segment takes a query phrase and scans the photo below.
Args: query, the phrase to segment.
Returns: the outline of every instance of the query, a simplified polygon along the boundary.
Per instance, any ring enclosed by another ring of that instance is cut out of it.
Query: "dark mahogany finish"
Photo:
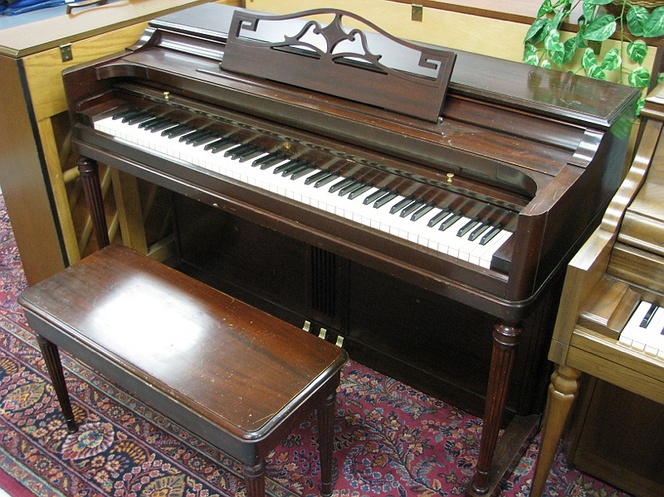
[[[251,223],[428,292],[445,301],[488,314],[495,322],[481,452],[475,479],[468,494],[492,493],[502,475],[492,465],[517,346],[525,333],[523,325],[545,298],[557,303],[554,284],[570,257],[591,231],[621,179],[637,91],[626,87],[465,53],[459,51],[444,102],[436,122],[368,104],[361,97],[372,89],[353,82],[354,94],[343,98],[307,88],[305,82],[285,84],[242,72],[224,70],[223,58],[234,8],[207,5],[155,21],[137,44],[126,53],[67,71],[64,78],[74,129],[74,149],[81,155],[135,175]],[[292,157],[306,156],[311,162],[323,164],[335,158],[348,173],[393,178],[401,195],[424,191],[421,198],[435,202],[439,195],[452,195],[473,208],[500,211],[513,236],[493,257],[489,270],[230,179],[212,175],[196,167],[123,142],[94,129],[93,122],[129,104],[225,131],[251,136],[264,147],[280,149]],[[464,336],[491,335],[487,330],[458,330]],[[373,47],[382,46],[380,36],[367,34]],[[91,194],[92,209],[101,212],[103,207]],[[106,229],[103,224],[94,227],[98,232]]]
[[[36,332],[70,432],[76,428],[57,349],[63,347],[175,421],[243,463],[248,496],[264,496],[264,458],[301,420],[316,409],[318,413],[323,496],[332,493],[332,468],[334,404],[341,370],[347,359],[345,351],[157,262],[119,245],[111,245],[24,292],[19,299],[30,325]]]

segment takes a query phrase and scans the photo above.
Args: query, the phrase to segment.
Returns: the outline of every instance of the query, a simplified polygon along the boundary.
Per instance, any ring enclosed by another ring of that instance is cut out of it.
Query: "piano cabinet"
[[[664,360],[662,356],[628,346],[620,341],[621,334],[640,301],[664,305],[664,215],[662,200],[664,181],[664,141],[661,136],[664,125],[664,85],[659,85],[648,97],[641,116],[640,137],[632,164],[622,184],[610,203],[599,226],[569,263],[548,357],[556,366],[551,378],[543,422],[542,441],[534,475],[531,497],[538,497],[542,494],[551,465],[579,392],[582,373],[621,388],[661,406],[664,402]],[[661,459],[658,465],[660,483],[650,483],[660,490],[647,495],[661,495]],[[626,432],[614,436],[629,435],[633,429],[626,418],[622,425]],[[614,437],[613,430],[605,430],[602,437]],[[608,463],[603,465],[602,477],[607,475]],[[660,427],[657,431],[661,451],[662,440]],[[629,479],[615,482],[617,486],[629,483]],[[638,495],[638,486],[627,489]],[[601,409],[611,410],[611,405],[602,405]],[[615,466],[614,477],[621,474]]]
[[[664,494],[664,472],[661,467],[664,456],[664,437],[661,430],[664,425],[664,404],[656,402],[604,381],[591,377],[585,377],[579,398],[579,406],[571,417],[571,424],[566,441],[569,447],[567,455],[568,462],[576,468],[610,483],[616,487],[638,497],[658,497]]]
[[[79,260],[94,240],[75,165],[75,158],[70,150],[71,135],[62,80],[62,70],[122,50],[136,41],[146,28],[148,19],[204,2],[200,0],[162,0],[158,2],[110,2],[104,6],[74,11],[74,15],[66,15],[64,6],[61,14],[51,18],[0,29],[0,73],[2,77],[2,91],[0,95],[0,134],[3,144],[0,160],[0,183],[7,210],[10,217],[28,283],[34,284]],[[112,226],[121,226],[123,239],[131,246],[146,251],[145,235],[136,213],[141,213],[139,195],[147,199],[147,193],[140,194],[135,180],[108,170],[104,177],[104,189],[116,195],[108,194],[107,204]],[[231,0],[223,3],[240,4]]]

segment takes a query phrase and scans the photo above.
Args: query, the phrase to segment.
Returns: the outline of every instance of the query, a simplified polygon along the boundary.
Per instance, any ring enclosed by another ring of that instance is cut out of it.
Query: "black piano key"
[[[421,207],[424,203],[424,201],[420,199],[413,202],[402,210],[399,215],[403,218],[407,217]]]
[[[138,117],[141,118],[145,116],[149,116],[153,114],[144,111],[139,109],[135,109],[135,110],[128,112],[124,113],[120,118],[123,123],[127,123],[131,120]]]
[[[156,116],[152,118],[144,121],[140,123],[138,127],[141,128],[147,129],[148,128],[153,124],[162,122],[165,118],[162,116]]]
[[[209,141],[220,137],[219,136],[218,134],[210,131],[211,132],[209,132],[198,137],[190,142],[192,145],[196,147],[209,142]]]
[[[340,177],[338,174],[334,173],[327,173],[329,174],[314,183],[314,188],[319,188],[339,178]]]
[[[237,145],[229,149],[228,149],[224,152],[224,156],[234,158],[241,154],[245,151],[249,149],[250,145],[246,144],[237,144]]]
[[[297,170],[299,170],[302,165],[303,165],[302,161],[298,160],[293,160],[295,161],[291,161],[290,165],[282,170],[282,176],[285,177],[293,173]]]
[[[153,117],[155,116],[151,113],[147,112],[143,112],[137,114],[132,117],[125,117],[122,121],[122,122],[127,124],[132,125],[138,124],[144,121]]]
[[[439,228],[440,231],[444,231],[457,222],[462,216],[462,212],[457,210],[451,214],[442,222],[440,227]]]
[[[197,130],[190,133],[180,136],[179,141],[187,144],[191,144],[193,143],[199,138],[206,135],[210,131],[206,130]]]
[[[369,183],[364,183],[362,186],[350,192],[348,197],[351,201],[352,200],[360,196],[364,193],[373,188],[373,184]]]
[[[479,219],[475,216],[474,218],[467,222],[464,226],[460,228],[457,234],[458,237],[462,237],[465,235],[479,223]]]
[[[386,193],[389,191],[385,188],[382,188],[370,195],[366,198],[364,199],[363,204],[368,205],[372,203],[380,198]]]
[[[398,196],[398,193],[389,191],[386,193],[377,200],[375,202],[373,206],[374,208],[378,209],[380,208]]]
[[[299,164],[299,160],[295,159],[292,159],[280,165],[275,168],[272,172],[275,174],[279,174],[291,167],[295,166],[295,165]]]
[[[286,159],[286,156],[281,153],[275,152],[271,152],[262,157],[257,159],[252,162],[252,167],[255,167],[272,162],[275,164],[282,161]]]
[[[312,166],[306,163],[302,163],[302,164],[297,170],[293,171],[293,172],[290,179],[292,180],[296,180],[306,175],[315,170],[316,169]]]
[[[231,145],[235,143],[233,140],[228,137],[224,137],[209,143],[204,146],[204,150],[209,151],[216,153]]]
[[[138,112],[139,110],[136,108],[130,108],[112,115],[112,119],[115,120],[121,119],[127,116]]]
[[[265,154],[265,150],[259,147],[255,147],[254,150],[253,150],[242,155],[239,160],[242,163],[246,162],[255,158],[261,155]]]
[[[405,208],[409,205],[414,201],[411,197],[406,197],[391,207],[390,212],[392,214],[394,214],[399,211]]]
[[[328,176],[333,173],[331,173],[326,170],[322,170],[312,175],[305,180],[305,185],[309,185],[318,181]]]
[[[336,192],[347,186],[351,185],[355,180],[352,178],[344,178],[339,181],[331,186],[330,185],[329,192],[332,193]]]
[[[449,215],[450,210],[447,206],[438,213],[431,218],[427,225],[427,226],[432,228],[434,227]]]
[[[164,121],[157,125],[152,124],[149,128],[145,128],[147,129],[151,132],[155,133],[167,129],[167,128],[175,126],[177,124],[175,121],[168,119],[164,120]]]
[[[435,207],[432,203],[428,203],[418,209],[411,217],[411,221],[416,221],[429,212]]]
[[[260,168],[261,170],[265,170],[270,168],[283,162],[288,159],[288,157],[283,155],[280,155],[275,157],[260,164]]]
[[[655,303],[652,303],[642,320],[639,326],[642,328],[647,328],[659,306]]]
[[[480,240],[480,245],[485,245],[491,240],[499,233],[502,231],[502,227],[499,223],[498,225],[492,226],[490,231],[483,236]]]
[[[162,136],[169,138],[176,138],[195,129],[191,125],[181,124],[166,130],[162,132]]]
[[[345,186],[338,190],[339,196],[343,196],[348,195],[355,190],[360,188],[366,184],[363,181],[359,180],[353,180],[351,183]]]
[[[485,222],[479,226],[474,229],[471,233],[468,238],[471,242],[475,240],[491,227],[491,223]]]

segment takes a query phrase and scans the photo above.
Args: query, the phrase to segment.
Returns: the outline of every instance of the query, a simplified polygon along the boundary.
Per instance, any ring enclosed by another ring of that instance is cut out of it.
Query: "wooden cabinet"
[[[658,403],[604,381],[587,377],[579,399],[579,404],[573,416],[569,436],[568,461],[578,469],[593,475],[638,497],[654,497],[664,495],[664,471],[661,464],[664,459],[664,438],[660,429],[664,424],[664,404]]]
[[[175,10],[198,4],[204,1],[161,0],[157,2],[111,2],[102,6],[66,13],[54,17],[0,30],[0,77],[2,82],[0,96],[0,184],[29,284],[34,284],[80,259],[90,237],[91,228],[77,180],[78,173],[69,150],[69,122],[61,75],[63,69],[122,50],[136,42],[151,19]],[[133,236],[132,246],[146,250],[141,221],[135,218],[141,215],[137,184],[128,178],[122,188],[116,188],[115,197],[108,201],[119,204],[111,226],[118,225],[123,237]],[[117,176],[105,180],[106,186],[126,179]],[[223,3],[240,4],[232,1]]]

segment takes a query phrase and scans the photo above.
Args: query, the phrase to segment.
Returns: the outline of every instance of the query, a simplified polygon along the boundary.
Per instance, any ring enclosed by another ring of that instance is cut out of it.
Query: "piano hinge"
[[[413,4],[411,7],[411,20],[413,21],[422,22],[423,16],[423,5]]]
[[[67,62],[72,60],[73,58],[72,47],[70,43],[68,44],[59,46],[61,58],[62,63],[63,62]]]

